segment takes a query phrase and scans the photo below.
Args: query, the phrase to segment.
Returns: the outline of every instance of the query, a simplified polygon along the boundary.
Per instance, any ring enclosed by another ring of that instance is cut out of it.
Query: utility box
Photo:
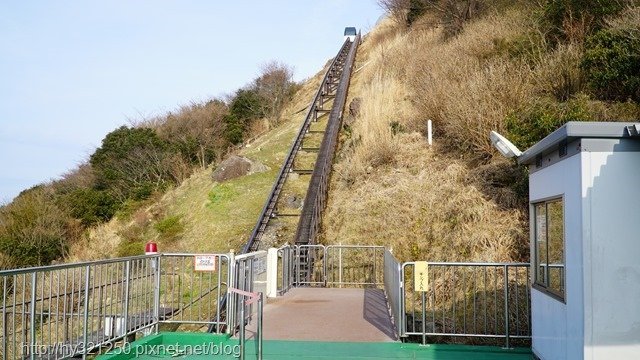
[[[640,123],[569,122],[523,153],[518,161],[529,166],[532,286],[531,293],[532,330],[532,351],[542,360],[563,359],[640,359],[640,135]]]

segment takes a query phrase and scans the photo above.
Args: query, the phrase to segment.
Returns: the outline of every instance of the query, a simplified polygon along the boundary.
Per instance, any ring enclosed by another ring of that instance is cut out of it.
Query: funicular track
[[[331,63],[313,99],[310,104],[303,123],[291,147],[248,241],[240,252],[247,253],[261,249],[263,236],[271,220],[280,217],[299,217],[295,239],[290,239],[293,244],[314,244],[323,209],[326,201],[331,164],[336,147],[352,69],[358,45],[360,41],[360,34],[352,41],[346,40]],[[300,214],[280,212],[278,208],[278,201],[289,176],[294,173],[303,176],[311,176],[304,200],[304,204]],[[303,168],[296,168],[300,151],[318,154],[313,169]],[[310,134],[323,134],[321,145],[317,147],[306,147],[302,144]],[[327,125],[324,130],[311,130],[311,124],[328,115]],[[331,109],[327,108],[332,101]]]

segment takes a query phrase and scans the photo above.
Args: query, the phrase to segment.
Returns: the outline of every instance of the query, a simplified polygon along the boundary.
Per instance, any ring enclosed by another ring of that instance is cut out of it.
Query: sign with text
[[[414,273],[414,288],[416,292],[427,292],[429,288],[428,267],[428,262],[424,261],[415,262]]]
[[[201,272],[216,272],[216,255],[195,255],[194,260],[194,270]]]

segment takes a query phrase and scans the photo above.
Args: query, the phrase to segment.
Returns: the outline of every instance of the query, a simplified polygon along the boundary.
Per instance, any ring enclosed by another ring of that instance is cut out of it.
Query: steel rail
[[[254,228],[247,242],[240,253],[247,253],[258,250],[260,239],[265,230],[269,220],[273,217],[273,213],[275,209],[279,195],[286,179],[293,166],[294,159],[301,148],[303,140],[313,120],[317,118],[317,105],[325,94],[326,86],[333,75],[335,71],[341,56],[351,44],[348,38],[343,44],[339,51],[330,64],[313,99],[309,105],[304,121],[288,153],[284,163],[279,172],[276,182],[275,182],[259,216],[259,219]]]
[[[328,191],[328,182],[334,155],[337,146],[339,131],[342,124],[342,117],[350,81],[351,73],[360,39],[359,33],[353,42],[345,62],[341,77],[336,89],[335,96],[324,138],[320,147],[311,180],[309,184],[295,238],[295,244],[302,245],[308,244],[313,245],[317,234]]]

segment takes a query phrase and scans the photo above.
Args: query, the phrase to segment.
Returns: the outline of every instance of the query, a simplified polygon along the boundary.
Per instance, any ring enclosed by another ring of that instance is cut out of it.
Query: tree
[[[429,12],[437,15],[438,21],[443,27],[445,31],[445,36],[449,37],[455,35],[461,31],[465,23],[479,14],[484,4],[484,0],[379,0],[378,3],[384,10],[388,12],[391,18],[400,23],[410,26],[420,17]]]
[[[14,266],[35,266],[48,264],[53,260],[61,257],[65,254],[71,229],[70,219],[63,209],[58,206],[55,201],[55,195],[52,187],[41,185],[23,192],[10,204],[0,209],[0,252],[11,259]]]
[[[295,84],[292,82],[293,74],[293,69],[286,64],[275,61],[271,61],[263,66],[259,77],[254,80],[254,87],[256,92],[261,99],[264,107],[264,115],[268,117],[273,123],[277,124],[285,106],[292,97]]]
[[[260,96],[255,88],[245,88],[237,91],[229,106],[229,113],[222,118],[225,124],[225,138],[232,144],[240,144],[244,139],[244,135],[252,121],[264,117],[267,110],[266,101]]]
[[[203,168],[219,158],[225,150],[226,142],[223,135],[225,127],[223,118],[228,112],[227,106],[222,100],[214,99],[204,103],[193,103],[183,107],[175,114],[170,113],[158,127],[159,136],[170,144],[174,149],[178,151],[184,160],[191,164],[197,164]]]
[[[382,9],[388,13],[390,18],[400,24],[407,24],[407,16],[410,5],[410,0],[378,0],[378,4]]]
[[[122,203],[129,199],[139,200],[147,198],[154,191],[163,187],[172,180],[168,159],[170,155],[167,142],[161,139],[151,128],[130,128],[122,126],[107,135],[98,149],[90,156],[90,161],[95,173],[97,190],[105,190],[115,199]]]

